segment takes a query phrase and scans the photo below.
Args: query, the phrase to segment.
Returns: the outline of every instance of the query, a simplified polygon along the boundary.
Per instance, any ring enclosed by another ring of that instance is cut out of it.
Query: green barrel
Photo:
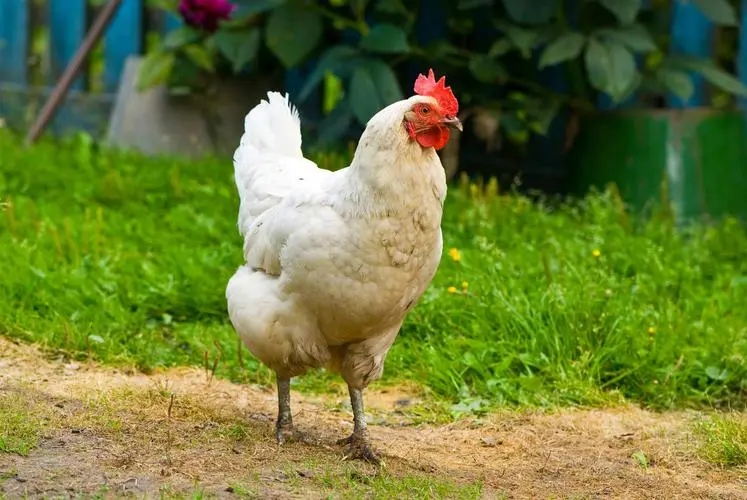
[[[678,223],[706,217],[719,218],[726,215],[747,219],[747,129],[744,112],[704,109],[681,110],[639,110],[604,112],[582,118],[580,129],[568,158],[570,188],[574,194],[583,195],[592,186],[603,188],[612,182],[616,185],[623,199],[633,210],[640,211],[654,203],[659,204],[668,202]]]

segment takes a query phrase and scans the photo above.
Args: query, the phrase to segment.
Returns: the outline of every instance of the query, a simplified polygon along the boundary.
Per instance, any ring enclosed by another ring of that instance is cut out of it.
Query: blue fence
[[[32,113],[38,108],[75,54],[100,7],[87,0],[0,0],[0,115],[17,124],[27,124]],[[165,32],[175,23],[144,7],[144,0],[124,0],[98,47],[98,61],[103,60],[103,67],[93,68],[87,66],[74,83],[65,103],[51,127],[56,130],[81,128],[96,133],[101,132],[106,123],[127,57],[144,51],[145,29]]]
[[[89,0],[0,0],[0,115],[15,122],[28,123],[28,116],[41,101],[58,78],[82,41],[97,9]],[[144,52],[146,32],[166,32],[179,22],[161,12],[147,9],[144,0],[124,0],[99,47],[103,68],[97,68],[95,79],[90,70],[76,80],[73,90],[53,125],[53,129],[80,128],[94,131],[105,123],[127,56]],[[672,50],[682,54],[708,56],[712,51],[715,29],[693,2],[686,0],[672,0],[674,4],[671,37]],[[437,37],[445,31],[446,19],[439,15],[434,1],[434,12],[426,11],[421,15],[430,22],[417,24],[427,30],[418,29],[417,36],[424,41]],[[708,105],[708,90],[701,77],[695,77],[696,92],[686,103],[674,96],[669,96],[668,105],[672,107],[692,107]],[[747,84],[747,37],[741,37],[737,65],[738,77]],[[556,68],[549,68],[544,73],[545,83],[560,90],[564,85]],[[286,83],[291,91],[303,81],[303,71],[288,72]],[[742,26],[747,20],[747,0],[741,0]],[[608,99],[600,98],[600,107],[612,107]],[[39,37],[40,29],[46,34]]]

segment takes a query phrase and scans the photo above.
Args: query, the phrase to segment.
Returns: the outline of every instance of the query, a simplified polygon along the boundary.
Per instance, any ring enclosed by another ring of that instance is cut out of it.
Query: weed
[[[242,499],[259,498],[258,492],[254,489],[243,484],[237,483],[233,483],[227,488],[227,492],[231,493]]]
[[[649,459],[645,452],[639,450],[634,452],[631,456],[640,467],[644,469],[648,469],[650,464]]]
[[[735,414],[715,414],[699,419],[694,425],[694,431],[700,441],[698,451],[701,458],[712,464],[723,467],[731,467],[747,465],[747,423],[742,416]]]

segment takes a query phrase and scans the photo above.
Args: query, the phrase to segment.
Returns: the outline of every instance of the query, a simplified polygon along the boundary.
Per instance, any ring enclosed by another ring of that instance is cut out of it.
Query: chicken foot
[[[341,439],[336,443],[339,445],[347,445],[344,457],[344,459],[361,459],[380,466],[381,461],[379,457],[372,449],[370,442],[365,415],[363,401],[362,390],[353,388],[349,386],[349,391],[351,404],[354,416],[354,428],[353,432],[349,437]]]
[[[276,438],[279,445],[282,445],[287,442],[302,442],[308,444],[315,444],[316,442],[303,433],[295,429],[293,425],[291,408],[290,403],[290,379],[277,375],[278,409],[278,417],[276,423]]]

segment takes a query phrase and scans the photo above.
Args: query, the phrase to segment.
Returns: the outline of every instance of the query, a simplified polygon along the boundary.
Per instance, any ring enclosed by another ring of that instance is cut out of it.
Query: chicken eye
[[[430,110],[429,106],[425,105],[424,104],[421,108],[421,113],[425,115],[427,115],[430,111]]]

